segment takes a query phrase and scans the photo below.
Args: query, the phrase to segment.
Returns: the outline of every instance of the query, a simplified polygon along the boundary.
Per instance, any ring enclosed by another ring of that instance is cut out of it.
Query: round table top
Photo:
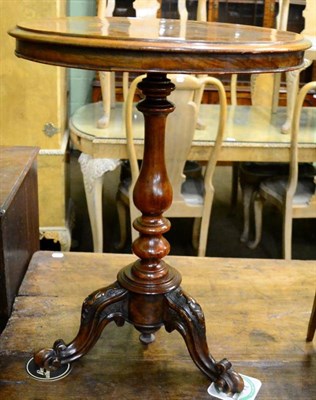
[[[304,51],[310,47],[310,42],[299,34],[266,28],[234,24],[158,19],[124,18],[118,17],[100,19],[96,17],[65,17],[67,18],[42,19],[20,23],[8,33],[16,39],[16,55],[26,59],[56,65],[88,69],[116,71],[199,73],[216,73],[269,72],[284,71],[298,68],[303,62]]]

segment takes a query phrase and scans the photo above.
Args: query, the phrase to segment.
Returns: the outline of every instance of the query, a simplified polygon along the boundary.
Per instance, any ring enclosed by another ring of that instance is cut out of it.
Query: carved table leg
[[[168,332],[176,330],[182,335],[192,359],[199,369],[207,376],[223,391],[227,393],[234,393],[242,391],[244,386],[242,378],[233,370],[230,362],[225,358],[217,364],[209,352],[206,339],[206,333],[204,315],[200,305],[191,297],[183,292],[181,288],[179,288],[165,295],[168,305],[165,311],[165,327]]]
[[[118,326],[122,326],[126,318],[126,304],[128,292],[115,282],[114,284],[96,291],[86,298],[82,306],[81,323],[79,331],[74,340],[67,345],[60,339],[54,343],[53,348],[39,350],[34,356],[35,363],[40,367],[49,370],[57,369],[64,364],[70,363],[78,359],[87,353],[94,345],[97,341],[106,325],[111,321],[115,321]]]

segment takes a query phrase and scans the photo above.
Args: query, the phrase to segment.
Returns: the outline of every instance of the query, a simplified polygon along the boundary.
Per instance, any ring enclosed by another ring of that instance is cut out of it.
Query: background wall
[[[91,71],[76,69],[69,69],[69,114],[70,116],[79,108],[83,105],[90,102],[91,100],[92,82],[95,75],[95,71]],[[69,16],[90,16],[96,15],[96,0],[68,0],[68,9],[67,11]]]

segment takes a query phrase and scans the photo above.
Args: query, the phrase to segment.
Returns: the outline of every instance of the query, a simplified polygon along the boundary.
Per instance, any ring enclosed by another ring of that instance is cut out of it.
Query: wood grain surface
[[[15,147],[0,146],[0,332],[11,313],[13,303],[31,258],[34,252],[39,250],[38,192],[37,175],[37,155],[40,148],[34,147],[13,146]]]
[[[65,18],[38,19],[34,21],[22,22],[8,33],[17,39],[16,48],[16,55],[34,61],[57,65],[86,69],[123,71],[154,72],[211,73],[272,72],[296,69],[303,63],[304,52],[311,44],[299,34],[271,29],[244,25],[190,21],[182,22],[178,20],[156,19],[126,18],[69,17]]]
[[[169,334],[162,328],[157,334],[155,342],[147,347],[141,344],[138,339],[139,334],[129,323],[118,329],[114,323],[108,326],[95,346],[86,356],[73,364],[73,370],[67,378],[53,383],[38,382],[30,378],[25,371],[25,363],[36,349],[51,346],[56,339],[62,338],[67,342],[73,339],[78,329],[82,302],[87,295],[96,289],[114,282],[118,270],[133,261],[136,257],[129,255],[77,253],[65,253],[63,258],[53,258],[51,252],[38,252],[34,256],[14,306],[14,312],[0,339],[0,397],[7,400],[26,399],[117,399],[211,399],[207,392],[209,381],[194,365],[180,335],[176,332]],[[196,299],[203,309],[206,320],[208,345],[212,354],[217,360],[227,356],[238,372],[258,378],[263,383],[257,399],[286,399],[315,398],[316,358],[311,347],[306,347],[305,338],[315,290],[316,261],[297,261],[183,257],[172,256],[165,259],[183,275],[182,287]]]

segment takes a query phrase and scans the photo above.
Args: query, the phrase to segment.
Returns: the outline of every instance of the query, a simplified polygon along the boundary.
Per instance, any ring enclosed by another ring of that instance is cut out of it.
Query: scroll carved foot
[[[56,341],[51,349],[43,349],[34,354],[34,360],[36,365],[47,370],[55,370],[65,364],[70,363],[78,359],[87,353],[94,345],[100,336],[103,330],[107,324],[114,320],[118,326],[122,326],[127,318],[126,315],[128,292],[117,283],[115,283],[107,287],[100,289],[94,292],[86,298],[82,306],[81,323],[78,333],[74,340],[67,345],[61,339]]]
[[[168,332],[176,330],[181,334],[185,342],[191,357],[194,362],[201,371],[212,380],[219,389],[228,394],[233,394],[241,392],[244,387],[243,379],[232,369],[232,365],[228,360],[224,359],[220,362],[216,362],[209,352],[206,339],[206,333],[204,315],[202,310],[195,300],[183,292],[181,288],[175,290],[166,294],[167,306],[165,310],[165,327]]]

